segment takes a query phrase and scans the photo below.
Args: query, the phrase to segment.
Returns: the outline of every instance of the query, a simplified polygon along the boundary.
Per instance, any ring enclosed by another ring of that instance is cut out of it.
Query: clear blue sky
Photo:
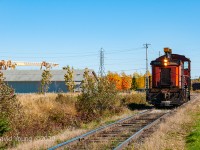
[[[73,66],[75,68],[83,68],[88,67],[97,71],[99,67],[99,51],[102,46],[105,51],[105,70],[118,71],[125,70],[126,73],[131,73],[135,71],[145,73],[145,49],[142,48],[144,43],[151,43],[149,50],[149,60],[155,59],[158,55],[160,50],[163,54],[163,47],[170,47],[176,53],[185,55],[191,59],[192,63],[192,77],[200,76],[200,66],[199,62],[200,50],[200,1],[196,0],[0,0],[0,58],[5,60],[9,59],[19,61],[30,61],[39,62],[45,60],[51,62],[56,62],[60,64],[60,68],[67,65]]]

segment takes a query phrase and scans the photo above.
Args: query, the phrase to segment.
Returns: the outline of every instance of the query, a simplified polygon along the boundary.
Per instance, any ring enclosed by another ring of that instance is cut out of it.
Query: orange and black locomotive
[[[150,87],[147,92],[147,97],[146,97],[148,102],[156,106],[163,106],[180,105],[189,100],[190,100],[191,78],[191,74],[190,70],[191,66],[191,62],[189,58],[187,58],[183,55],[176,54],[172,54],[172,50],[169,48],[164,48],[165,55],[161,56],[155,60],[151,61],[152,71],[152,76],[150,79]]]

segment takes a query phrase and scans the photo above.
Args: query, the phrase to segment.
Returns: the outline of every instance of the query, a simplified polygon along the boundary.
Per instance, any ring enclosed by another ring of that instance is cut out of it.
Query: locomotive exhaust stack
[[[164,50],[166,58],[171,59],[172,49],[171,49],[167,47],[165,48],[164,49]]]

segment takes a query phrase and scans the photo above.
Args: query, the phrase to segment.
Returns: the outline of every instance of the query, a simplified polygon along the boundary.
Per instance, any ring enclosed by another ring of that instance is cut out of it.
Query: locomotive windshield
[[[171,69],[169,68],[161,68],[161,72],[160,76],[161,74],[160,80],[161,78],[161,86],[170,86],[171,84],[171,77],[170,72],[171,74]]]

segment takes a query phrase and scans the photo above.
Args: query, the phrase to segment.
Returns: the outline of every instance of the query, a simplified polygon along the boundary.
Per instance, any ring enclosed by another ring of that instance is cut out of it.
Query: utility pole
[[[146,95],[148,92],[149,85],[148,82],[149,82],[148,77],[148,46],[152,44],[146,44],[148,43],[144,44],[143,44],[146,49]]]
[[[161,56],[161,52],[159,50],[159,58]]]
[[[104,51],[102,47],[100,50],[100,61],[99,72],[99,76],[102,77],[103,77],[104,73],[105,75],[104,61]]]

